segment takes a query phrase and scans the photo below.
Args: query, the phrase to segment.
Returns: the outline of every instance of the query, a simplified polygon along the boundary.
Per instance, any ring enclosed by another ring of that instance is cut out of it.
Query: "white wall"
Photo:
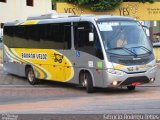
[[[49,13],[52,13],[53,12],[51,4],[51,0],[34,0],[34,4],[33,8],[32,6],[27,6],[26,4],[26,0],[7,0],[7,3],[0,2],[0,23],[4,23],[6,22],[15,20],[20,19],[26,19],[28,16],[37,15]]]

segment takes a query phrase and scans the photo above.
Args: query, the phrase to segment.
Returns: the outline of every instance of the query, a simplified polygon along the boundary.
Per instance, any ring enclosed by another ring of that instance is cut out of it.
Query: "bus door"
[[[93,24],[89,22],[80,22],[76,25],[75,32],[75,48],[77,53],[76,58],[76,65],[77,69],[87,69],[91,71],[92,71],[92,75],[94,76],[95,83],[98,87],[99,86],[103,85],[103,57],[100,43],[98,35],[96,30]],[[93,41],[90,41],[89,38],[89,34],[92,33],[93,33],[94,37],[93,36]]]

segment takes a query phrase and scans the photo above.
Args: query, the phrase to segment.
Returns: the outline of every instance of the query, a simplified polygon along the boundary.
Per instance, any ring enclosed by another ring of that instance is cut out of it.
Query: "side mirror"
[[[89,35],[89,41],[92,42],[94,41],[94,33],[90,32]]]
[[[148,27],[143,25],[142,26],[143,28],[146,33],[147,36],[150,36],[150,32]]]

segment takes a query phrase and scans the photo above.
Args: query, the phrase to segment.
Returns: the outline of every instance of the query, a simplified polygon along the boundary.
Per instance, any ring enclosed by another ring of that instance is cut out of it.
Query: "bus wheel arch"
[[[92,72],[90,72],[87,70],[81,70],[79,73],[79,84],[84,87],[86,88],[87,93],[93,93],[94,91],[94,84],[93,77],[91,73]]]
[[[33,67],[30,65],[26,65],[25,70],[26,77],[28,81],[31,85],[34,85],[38,83],[38,80],[36,78]]]

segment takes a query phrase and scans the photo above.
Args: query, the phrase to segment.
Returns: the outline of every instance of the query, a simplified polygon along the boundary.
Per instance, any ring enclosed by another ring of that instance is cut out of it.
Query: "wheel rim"
[[[34,74],[32,70],[31,69],[28,73],[28,79],[31,83],[34,79]]]
[[[86,87],[87,85],[87,78],[85,78],[82,83],[83,87]]]

